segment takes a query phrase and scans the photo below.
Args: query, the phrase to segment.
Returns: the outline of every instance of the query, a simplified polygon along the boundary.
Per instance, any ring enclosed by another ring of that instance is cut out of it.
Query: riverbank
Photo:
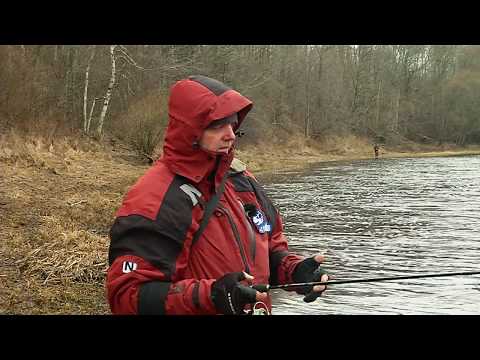
[[[345,142],[350,145],[342,145],[341,140],[338,146],[327,146],[323,145],[315,146],[307,146],[304,144],[295,144],[298,146],[280,147],[251,146],[247,151],[237,151],[238,158],[242,160],[252,172],[264,174],[305,168],[318,163],[370,159],[374,158],[374,154],[373,147],[366,141],[356,139],[356,141],[348,140]],[[428,157],[455,156],[480,155],[480,145],[474,145],[461,147],[449,144],[440,146],[417,144],[408,144],[393,146],[384,146],[380,147],[379,158],[405,158]]]
[[[120,144],[96,142],[90,139],[72,138],[56,139],[55,142],[39,138],[0,137],[0,215],[2,219],[0,251],[0,314],[108,314],[109,310],[105,300],[104,280],[107,267],[108,234],[114,214],[127,190],[150,166],[146,160]],[[250,146],[241,148],[236,155],[256,174],[274,174],[280,171],[306,167],[317,162],[349,160],[372,158],[373,150],[367,141],[355,139],[336,139],[320,145],[298,141],[274,146]],[[480,148],[447,148],[419,147],[413,148],[411,144],[404,148],[382,148],[379,157],[442,156],[480,154]]]

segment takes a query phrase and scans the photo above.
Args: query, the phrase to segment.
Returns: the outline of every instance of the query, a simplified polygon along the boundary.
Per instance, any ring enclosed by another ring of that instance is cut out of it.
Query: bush
[[[128,141],[135,151],[139,152],[140,154],[145,155],[152,157],[158,144],[162,141],[164,131],[163,126],[159,126],[159,122],[156,118],[152,119],[140,118],[132,122],[137,125],[135,125],[135,130],[131,132],[129,136]]]
[[[168,111],[167,106],[168,98],[168,94],[160,89],[144,97],[128,108],[127,112],[118,117],[113,123],[115,127],[111,129],[112,133],[121,140],[131,145],[139,154],[153,157],[156,148],[162,139],[164,131],[168,122]]]

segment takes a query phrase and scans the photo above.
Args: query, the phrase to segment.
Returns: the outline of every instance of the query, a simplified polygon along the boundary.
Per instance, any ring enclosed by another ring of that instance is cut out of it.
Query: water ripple
[[[283,215],[286,234],[292,251],[305,255],[322,252],[326,257],[325,267],[335,279],[347,279],[427,273],[480,270],[480,156],[466,156],[461,157],[363,160],[317,166],[308,173],[292,172],[277,176],[274,181],[264,185],[266,190]],[[480,276],[459,276],[443,278],[433,278],[330,286],[324,297],[311,304],[302,303],[301,297],[292,292],[276,291],[272,293],[275,307],[274,312],[278,314],[480,314]]]

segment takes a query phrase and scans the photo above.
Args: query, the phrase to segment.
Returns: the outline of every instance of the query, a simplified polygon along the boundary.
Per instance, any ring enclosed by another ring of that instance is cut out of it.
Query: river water
[[[480,155],[430,158],[376,159],[322,164],[300,172],[285,172],[264,183],[265,189],[281,212],[291,251],[307,256],[319,252],[326,256],[325,268],[336,280],[480,270]],[[331,285],[320,299],[310,304],[304,303],[299,295],[281,290],[272,291],[274,314],[480,314],[480,275],[474,275],[338,285]]]

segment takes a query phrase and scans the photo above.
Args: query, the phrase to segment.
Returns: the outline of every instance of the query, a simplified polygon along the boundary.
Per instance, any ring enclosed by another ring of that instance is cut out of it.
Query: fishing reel
[[[266,304],[260,301],[258,302],[257,302],[253,305],[252,309],[246,310],[244,310],[246,316],[247,315],[271,315]]]

